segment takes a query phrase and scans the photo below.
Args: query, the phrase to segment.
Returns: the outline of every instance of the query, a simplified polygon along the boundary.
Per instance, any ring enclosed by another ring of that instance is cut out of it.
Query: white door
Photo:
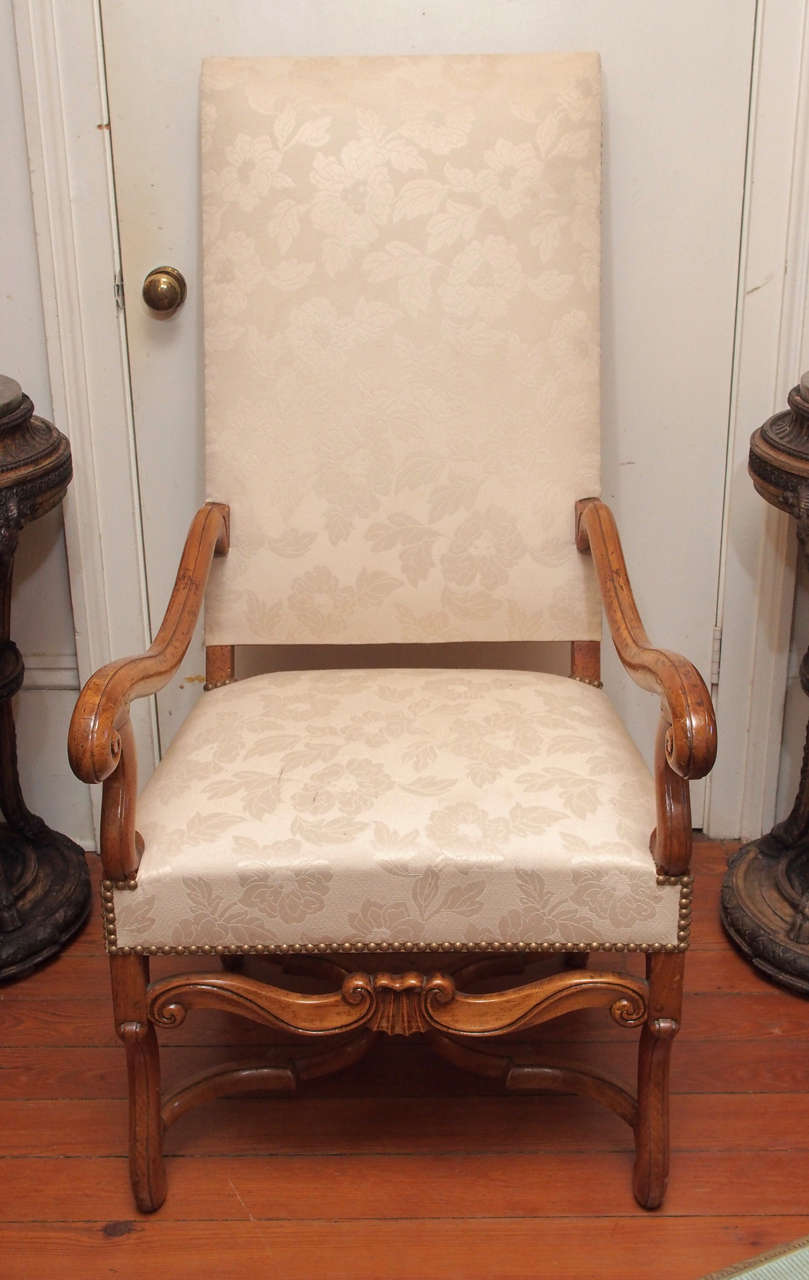
[[[440,0],[426,8],[411,0],[372,5],[344,0],[297,0],[296,5],[231,0],[101,0],[135,418],[148,585],[153,629],[167,600],[186,527],[202,496],[201,431],[201,362],[197,102],[200,60],[207,55],[405,53],[596,49],[602,55],[605,113],[605,173],[603,314],[604,494],[617,513],[639,606],[655,641],[688,654],[708,679],[716,608],[750,79],[756,0],[579,0],[521,0],[496,6],[485,0]],[[140,300],[146,272],[164,263],[180,268],[188,283],[187,302],[170,320],[156,317]],[[606,644],[607,682],[647,757],[658,713],[653,700],[618,678]],[[198,648],[189,653],[179,685],[163,696],[159,709],[163,746],[199,688],[203,661]]]

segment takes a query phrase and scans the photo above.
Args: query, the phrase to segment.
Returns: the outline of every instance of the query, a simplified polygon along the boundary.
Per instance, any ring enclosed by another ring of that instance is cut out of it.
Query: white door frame
[[[70,438],[75,476],[64,503],[64,519],[80,681],[114,657],[143,651],[150,639],[140,521],[136,456],[130,401],[124,318],[116,299],[115,283],[119,272],[118,241],[100,27],[95,0],[79,0],[66,6],[58,0],[13,0],[54,420]],[[156,761],[156,726],[151,698],[132,707],[139,758],[150,773]],[[94,816],[99,821],[99,795],[93,787]]]
[[[775,808],[795,581],[795,539],[791,519],[769,507],[757,496],[747,474],[749,433],[773,413],[786,407],[786,396],[809,361],[809,239],[809,0],[759,0],[751,95],[745,200],[742,227],[736,332],[717,621],[722,631],[720,679],[714,694],[719,724],[720,751],[708,788],[705,827],[708,834],[755,836],[772,826]]]
[[[98,0],[13,0],[29,153],[54,412],[58,425],[70,436],[77,474],[64,509],[80,678],[114,655],[141,650],[150,635],[139,511],[137,469],[127,369],[125,326],[114,296],[119,264]],[[782,404],[806,357],[807,247],[803,233],[809,222],[809,161],[807,154],[809,0],[758,0],[744,218],[742,227],[736,341],[717,621],[723,627],[723,655],[716,697],[722,748],[708,793],[706,828],[713,835],[757,834],[773,820],[794,583],[790,524],[758,499],[744,473],[748,433]],[[154,711],[142,709],[136,726],[147,769],[156,756]]]

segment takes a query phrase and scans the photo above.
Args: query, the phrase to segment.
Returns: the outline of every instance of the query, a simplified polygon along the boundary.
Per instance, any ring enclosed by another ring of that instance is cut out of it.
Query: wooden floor
[[[583,1098],[500,1096],[482,1080],[458,1074],[415,1041],[382,1041],[353,1072],[312,1083],[297,1097],[224,1101],[184,1117],[168,1135],[170,1196],[159,1214],[144,1218],[133,1209],[127,1179],[124,1057],[114,1037],[98,917],[55,963],[26,979],[0,988],[0,1273],[5,1280],[86,1277],[245,1277],[452,1280],[688,1280],[809,1233],[809,1004],[764,982],[728,947],[717,921],[717,900],[726,849],[706,842],[698,848],[694,943],[689,960],[684,1026],[673,1053],[673,1173],[664,1210],[650,1215],[637,1208],[630,1193],[631,1135],[621,1121]],[[174,1078],[213,1059],[212,1049],[238,1028],[243,1043],[265,1040],[263,1030],[219,1014],[194,1014],[166,1042],[166,1074]],[[634,1034],[612,1027],[605,1014],[591,1011],[562,1019],[545,1038],[570,1042],[581,1060],[606,1056],[616,1076],[631,1080]]]

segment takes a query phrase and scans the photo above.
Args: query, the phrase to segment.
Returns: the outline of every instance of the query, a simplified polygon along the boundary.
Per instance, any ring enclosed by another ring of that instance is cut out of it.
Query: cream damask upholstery
[[[600,635],[600,604],[590,559],[577,553],[571,527],[574,500],[598,492],[598,363],[600,103],[598,58],[588,54],[493,57],[209,60],[202,76],[207,482],[209,498],[229,500],[230,553],[214,562],[206,603],[207,643],[271,642],[594,638]],[[117,887],[107,902],[108,937],[115,948],[299,949],[340,947],[677,948],[681,885],[659,881],[648,844],[656,813],[651,777],[603,693],[560,677],[526,673],[383,670],[275,674],[206,693],[138,802],[138,827],[146,843],[135,890]]]
[[[574,500],[599,493],[599,322],[600,94],[598,57],[592,53],[473,57],[213,59],[203,64],[202,109],[207,475],[208,497],[231,505],[231,552],[214,566],[206,604],[206,639],[209,644],[256,643],[591,639],[600,636],[600,606],[589,560],[577,554],[571,533]]]
[[[679,1023],[691,893],[689,780],[707,774],[716,750],[710,694],[690,662],[650,645],[637,612],[612,516],[599,494],[600,63],[594,53],[476,57],[215,59],[204,64],[202,93],[207,501],[192,522],[167,614],[148,653],[96,671],[79,697],[70,734],[71,764],[83,780],[102,783],[102,889],[117,1033],[126,1047],[130,1098],[130,1170],[137,1206],[153,1212],[166,1196],[163,1131],[196,1103],[262,1088],[282,1091],[358,1060],[380,1035],[423,1035],[451,1061],[510,1087],[580,1093],[612,1108],[635,1132],[634,1196],[648,1209],[660,1205],[668,1175],[668,1057]],[[636,1092],[579,1063],[514,1063],[511,1046],[493,1055],[490,1041],[597,1008],[639,1034]],[[285,1039],[258,1061],[222,1064],[162,1093],[159,1037],[200,1007],[247,1017]],[[206,597],[206,690],[139,797],[130,701],[160,689],[179,670]],[[601,600],[621,663],[661,703],[653,779],[597,681]],[[485,642],[571,640],[571,678],[525,671],[491,670]],[[322,667],[238,678],[241,645],[277,646],[266,664]],[[587,968],[588,951],[645,951],[645,977],[621,962]],[[432,643],[437,655],[396,651],[396,662],[351,646]]]
[[[370,944],[388,950],[507,948],[512,950],[677,947],[680,886],[659,882],[648,844],[655,817],[652,779],[603,692],[565,677],[522,672],[386,670],[284,672],[254,677],[207,693],[187,720],[138,803],[138,825],[146,843],[135,890],[114,892],[114,945],[282,951],[360,949]]]

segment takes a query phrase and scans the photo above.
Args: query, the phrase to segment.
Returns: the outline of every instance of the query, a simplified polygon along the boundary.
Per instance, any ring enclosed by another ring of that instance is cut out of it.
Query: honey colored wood
[[[154,1029],[182,1026],[189,1010],[209,1009],[239,1014],[277,1030],[309,1037],[329,1037],[364,1027],[403,1037],[430,1029],[472,1041],[527,1030],[564,1014],[595,1007],[609,1008],[615,1022],[630,1029],[646,1019],[642,1040],[637,1102],[613,1082],[592,1071],[533,1063],[537,1088],[582,1093],[615,1110],[635,1126],[637,1143],[636,1197],[647,1207],[656,1207],[662,1198],[668,1161],[667,1092],[667,1055],[658,1050],[662,1020],[650,1021],[649,1011],[671,1008],[668,988],[673,970],[660,963],[649,967],[649,994],[642,979],[608,971],[565,971],[502,990],[476,995],[458,991],[450,974],[347,972],[339,989],[323,995],[302,994],[236,973],[177,974],[149,984],[148,961],[138,956],[111,956],[117,1033],[126,1047],[129,1075],[131,1180],[138,1208],[147,1213],[160,1207],[167,1194],[161,1144],[165,1125],[197,1102],[208,1102],[231,1086],[235,1093],[261,1088],[276,1091],[294,1086],[294,1076],[274,1068],[228,1066],[183,1086],[161,1104],[159,1049]],[[345,1054],[321,1062],[322,1071],[346,1066]],[[655,1053],[643,1052],[647,1031],[655,1038]],[[655,976],[661,975],[661,984],[655,995]],[[527,1087],[528,1075],[522,1071],[522,1088]],[[315,970],[323,970],[323,961],[315,960]],[[681,958],[661,955],[655,961]],[[327,972],[340,972],[329,962]]]
[[[303,1057],[293,1052],[286,1061],[213,1064],[172,1090],[163,1089],[157,1031],[181,1028],[189,1010],[247,1018],[267,1032],[345,1042],[309,1061],[310,1074],[323,1074],[359,1059],[369,1045],[356,1034],[362,1031],[404,1037],[431,1031],[445,1055],[487,1072],[475,1042],[528,1032],[566,1014],[607,1008],[615,1022],[628,1029],[641,1025],[636,1096],[594,1068],[536,1058],[507,1067],[504,1083],[516,1089],[579,1093],[608,1107],[634,1127],[636,1144],[634,1188],[637,1201],[650,1209],[660,1204],[668,1177],[668,1057],[680,1014],[673,995],[682,988],[682,956],[654,955],[645,976],[564,962],[560,972],[479,992],[460,988],[461,976],[472,983],[503,979],[519,962],[512,958],[460,956],[441,973],[426,962],[412,970],[347,971],[329,959],[297,961],[297,968],[334,981],[325,995],[287,988],[245,973],[227,961],[214,972],[173,973],[150,982],[148,960],[114,953],[110,958],[117,1034],[125,1046],[129,1079],[131,1180],[138,1208],[145,1213],[161,1207],[166,1194],[163,1133],[168,1124],[225,1093],[288,1092],[303,1078]],[[101,854],[106,879],[118,881],[135,878],[142,846],[136,828],[136,762],[129,713],[130,699],[154,692],[177,670],[193,633],[213,556],[228,551],[228,511],[221,504],[206,504],[192,524],[166,617],[147,654],[109,665],[90,680],[80,696],[71,728],[70,755],[75,772],[86,781],[103,781]],[[577,544],[592,552],[618,655],[640,684],[663,696],[656,768],[657,826],[652,845],[660,870],[679,875],[689,868],[691,842],[687,778],[700,776],[709,769],[716,740],[710,701],[695,670],[684,660],[650,647],[637,615],[612,518],[600,502],[578,504]],[[233,647],[213,646],[206,653],[206,686],[216,687],[236,677]],[[600,652],[595,642],[573,642],[570,667],[575,677],[598,684]]]
[[[651,838],[651,849],[659,870],[666,875],[683,875],[689,871],[692,849],[691,807],[688,780],[705,776],[714,765],[717,743],[715,715],[708,690],[693,664],[679,655],[652,647],[641,621],[633,595],[614,518],[608,506],[596,499],[585,499],[576,503],[576,540],[579,550],[592,555],[607,620],[619,659],[630,676],[641,687],[661,696],[661,713],[655,747],[656,826]],[[651,1030],[647,1028],[643,1042],[650,1054]],[[665,1070],[652,1074],[665,1088]],[[656,1059],[666,1056],[658,1045]]]
[[[585,1068],[547,1061],[526,1063],[516,1060],[513,1054],[485,1051],[441,1033],[433,1033],[428,1040],[438,1053],[457,1066],[489,1079],[494,1079],[509,1091],[528,1093],[554,1092],[587,1096],[608,1107],[634,1129],[637,1118],[637,1105],[634,1097],[619,1085],[603,1076]]]
[[[195,516],[188,535],[168,607],[157,636],[145,654],[109,663],[90,678],[79,695],[69,729],[68,754],[74,773],[85,782],[103,782],[100,850],[106,878],[117,881],[135,877],[142,847],[135,826],[135,805],[137,793],[137,765],[134,737],[129,716],[129,704],[134,698],[146,696],[163,687],[177,670],[187,650],[197,621],[213,556],[227,553],[229,534],[229,512],[225,504],[207,503]]]
[[[608,1110],[576,1097],[501,1096],[471,1075],[464,1094],[447,1092],[443,1079],[430,1065],[434,1080],[414,1095],[408,1089],[410,1042],[406,1042],[378,1065],[386,1086],[373,1097],[358,1089],[330,1094],[324,1086],[314,1086],[295,1099],[266,1097],[223,1100],[191,1111],[166,1137],[167,1163],[176,1171],[186,1160],[222,1157],[267,1159],[294,1154],[315,1158],[337,1153],[347,1157],[374,1154],[396,1157],[445,1152],[459,1156],[474,1150],[516,1154],[621,1153],[613,1168],[631,1169],[632,1136],[625,1124]],[[733,1155],[740,1166],[749,1152],[791,1152],[796,1162],[807,1159],[809,1141],[796,1131],[809,1123],[809,1102],[804,1091],[767,1094],[765,1075],[749,1077],[756,1089],[724,1093],[722,1079],[708,1093],[672,1092],[674,1166],[671,1187],[680,1186],[679,1162],[687,1152],[721,1151]],[[120,1158],[122,1183],[127,1185],[127,1126],[119,1099],[20,1099],[0,1106],[3,1129],[3,1158],[59,1154],[72,1159]],[[628,1211],[640,1216],[626,1178],[622,1194]],[[809,1216],[805,1193],[795,1198],[791,1212]],[[170,1197],[165,1207],[169,1218],[177,1212]],[[543,1205],[536,1199],[532,1212],[541,1218]],[[354,1078],[350,1072],[339,1079],[348,1087]],[[685,1053],[685,1034],[676,1045]],[[674,1053],[676,1087],[679,1053]],[[720,1053],[721,1040],[714,1040],[715,1052]],[[100,1217],[106,1206],[96,1205]]]
[[[655,745],[654,772],[657,824],[651,840],[651,850],[660,871],[669,875],[683,875],[689,871],[692,852],[692,835],[690,795],[688,781],[677,774],[672,768],[667,757],[666,748],[670,725],[666,713],[660,716]]]
[[[347,998],[342,990],[322,995],[310,995],[284,989],[238,974],[179,974],[154,984],[149,992],[149,1016],[156,1026],[172,1028],[181,1024],[190,1010],[210,1008],[240,1015],[273,1028],[308,1036],[326,1036],[359,1029],[367,1022],[372,1001],[371,993],[364,987],[350,987]]]
[[[81,692],[71,721],[68,749],[71,766],[78,777],[88,783],[103,781],[118,767],[122,750],[121,729],[128,720],[131,699],[155,693],[165,685],[178,669],[190,642],[199,614],[213,556],[227,553],[229,542],[229,508],[221,503],[206,503],[195,516],[190,528],[166,614],[155,639],[146,653],[107,664],[92,676]]]
[[[498,1083],[446,1068],[414,1038],[405,1041],[382,1039],[354,1070],[309,1085],[297,1096],[228,1099],[184,1115],[167,1138],[171,1193],[158,1217],[133,1212],[127,1171],[124,1062],[116,1063],[106,993],[108,981],[98,918],[73,948],[33,979],[3,988],[3,1024],[5,1101],[0,1102],[0,1179],[14,1192],[0,1199],[0,1252],[5,1276],[30,1278],[39,1274],[77,1280],[108,1271],[125,1280],[140,1280],[152,1260],[155,1273],[199,1277],[201,1268],[228,1274],[264,1274],[269,1246],[278,1275],[354,1276],[423,1275],[493,1280],[539,1275],[558,1249],[563,1277],[649,1280],[651,1256],[656,1280],[692,1280],[808,1233],[809,1195],[797,1171],[809,1157],[809,1095],[805,1088],[805,1056],[809,1040],[805,1001],[764,982],[732,952],[717,923],[719,884],[728,848],[695,842],[695,915],[705,922],[688,957],[684,1025],[672,1054],[673,1174],[663,1207],[650,1217],[635,1208],[627,1177],[633,1136],[622,1120],[581,1097],[497,1095]],[[606,1033],[609,1070],[629,1087],[634,1036],[586,1009],[534,1033],[540,1043],[575,1023],[579,1039],[560,1048],[602,1058]],[[165,1038],[166,1075],[190,1074],[194,1054],[221,1055],[224,1028],[218,1014],[199,1015]],[[254,1057],[256,1025],[234,1023]],[[502,1042],[490,1042],[491,1053],[506,1052]]]
[[[141,838],[135,827],[135,811],[137,792],[137,761],[134,734],[128,714],[122,721],[117,732],[118,764],[103,784],[100,829],[100,845],[105,875],[109,879],[120,881],[131,879],[136,876],[142,850]]]
[[[704,682],[692,663],[676,654],[652,647],[640,618],[632,591],[614,518],[609,508],[598,499],[588,498],[576,502],[576,541],[579,550],[592,555],[605,612],[618,656],[627,672],[638,685],[661,696],[666,706],[668,723],[664,736],[665,756],[672,770],[683,779],[697,779],[710,772],[716,756],[716,723],[710,696]]]
[[[160,1108],[159,1053],[153,1029],[182,1026],[189,1011],[207,1008],[241,1015],[276,1030],[312,1038],[330,1037],[365,1027],[394,1036],[407,1036],[430,1030],[473,1040],[528,1030],[563,1014],[594,1007],[608,1008],[616,1024],[635,1027],[647,1016],[646,983],[629,975],[604,971],[566,971],[503,990],[476,995],[458,991],[450,974],[416,972],[346,973],[339,989],[320,996],[285,989],[238,973],[178,974],[149,984],[147,962],[139,957],[112,957],[118,1033],[126,1046],[130,1071],[130,1151],[132,1184],[139,1209],[148,1213],[161,1207],[167,1191],[161,1154],[163,1129],[196,1103],[206,1103],[228,1091],[292,1091],[297,1082],[294,1066],[230,1065],[180,1087]],[[535,1088],[582,1093],[615,1110],[634,1126],[638,1117],[633,1097],[597,1073],[538,1063],[533,1078]],[[313,1075],[340,1069],[361,1056],[350,1042],[343,1051],[324,1055]],[[642,1105],[665,1108],[665,1101],[654,1097],[656,1087],[668,1077],[650,1074]],[[342,971],[333,962],[313,959],[313,972],[339,978]],[[647,1147],[659,1139],[667,1141],[667,1131],[649,1120],[646,1126]],[[652,1191],[644,1184],[646,1199],[662,1193],[665,1183],[654,1182]],[[305,974],[305,960],[298,958],[295,968]],[[529,1087],[523,1070],[522,1089]],[[364,1053],[367,1042],[356,1046]]]
[[[633,1190],[638,1203],[649,1209],[657,1209],[663,1201],[669,1174],[669,1088],[670,1058],[673,1041],[679,1029],[682,1000],[684,956],[660,954],[648,956],[649,1000],[646,1019],[641,1034],[638,1062],[637,1093],[637,1115],[635,1127],[636,1154],[633,1178]]]
[[[219,1097],[233,1098],[243,1094],[268,1093],[293,1093],[302,1081],[314,1079],[355,1065],[369,1051],[375,1037],[367,1031],[351,1037],[340,1037],[334,1047],[314,1053],[302,1054],[288,1050],[286,1063],[275,1063],[264,1060],[216,1067],[205,1072],[170,1094],[162,1108],[163,1126],[167,1128],[193,1107],[209,1102]]]
[[[593,971],[557,974],[505,990],[475,996],[457,990],[451,975],[440,973],[347,973],[340,989],[325,995],[305,995],[240,975],[183,974],[151,984],[148,995],[148,1016],[156,1026],[173,1028],[183,1022],[189,1010],[208,1007],[236,1013],[278,1029],[304,1036],[329,1036],[364,1027],[394,1035],[408,1035],[432,1029],[458,1036],[482,1037],[499,1036],[525,1030],[580,1008],[608,1007],[617,1024],[628,1027],[639,1025],[646,1013],[645,982],[618,973]]]
[[[772,1094],[798,1093],[805,1085],[807,1045],[796,1035],[780,1034],[776,1026],[768,1040],[767,1028],[749,1016],[742,1036],[724,1041],[720,1076],[717,1072],[715,1041],[705,1037],[705,1027],[692,1028],[690,1018],[686,1023],[686,1047],[681,1037],[672,1053],[674,1088],[695,1093],[744,1092],[752,1081],[770,1074],[769,1087]],[[126,1089],[118,1043],[110,1045],[0,1048],[0,1104],[16,1099],[22,1087],[30,1100],[45,1100],[57,1094],[68,1099],[83,1096],[98,1100],[117,1100],[122,1116]],[[628,1092],[635,1068],[637,1048],[634,1038],[618,1031],[604,1038],[599,1018],[580,1024],[578,1038],[548,1037],[544,1029],[537,1043],[496,1041],[482,1049],[465,1043],[452,1042],[465,1059],[462,1067],[501,1087],[511,1069],[530,1072],[542,1050],[542,1062],[550,1065],[563,1063],[604,1074],[608,1079],[621,1080]],[[161,1058],[166,1085],[164,1113],[176,1086],[225,1067],[228,1052],[241,1070],[254,1065],[294,1072],[297,1082],[316,1077],[308,1072],[308,1062],[319,1059],[323,1045],[305,1055],[302,1049],[248,1042],[178,1045],[172,1040],[162,1045]],[[317,1090],[322,1097],[346,1097],[362,1085],[367,1097],[378,1097],[390,1088],[390,1076],[403,1045],[368,1034],[369,1061],[346,1074],[323,1079]],[[449,1063],[459,1064],[448,1054],[446,1067],[436,1059],[438,1034],[429,1044],[411,1037],[406,1047],[407,1093],[426,1097],[438,1086],[448,1096],[464,1096],[471,1083]],[[735,1014],[736,996],[713,1002],[717,1017]],[[779,1052],[774,1064],[770,1050],[772,1036],[779,1036]],[[14,1022],[14,1034],[25,1034],[26,1023]],[[211,1037],[207,1027],[197,1031],[198,1039]],[[485,1071],[478,1064],[482,1058],[489,1064]],[[516,1074],[508,1087],[516,1088]]]
[[[162,1133],[160,1063],[156,1031],[149,1021],[147,991],[149,976],[149,960],[136,956],[110,956],[110,963],[116,1031],[126,1050],[129,1100],[129,1151],[130,1177],[137,1207],[144,1212],[152,1211],[163,1203],[166,1193],[166,1178],[162,1155]]]
[[[592,1110],[584,1099],[482,1097],[472,1076],[467,1098],[446,1098],[426,1058],[418,1097],[410,1097],[413,1068],[400,1071],[401,1051],[374,1070],[383,1091],[378,1099],[310,1096],[219,1103],[214,1125],[205,1111],[184,1117],[194,1133],[176,1131],[176,1141],[196,1155],[171,1160],[172,1193],[159,1218],[132,1215],[119,1104],[110,1102],[105,1113],[52,1091],[52,1103],[29,1105],[22,1097],[2,1113],[5,1146],[21,1153],[2,1170],[15,1195],[3,1198],[0,1250],[25,1280],[65,1250],[56,1272],[69,1280],[113,1269],[124,1279],[143,1275],[144,1259],[181,1276],[220,1260],[223,1274],[245,1274],[259,1258],[249,1228],[272,1240],[278,1273],[338,1276],[346,1265],[359,1275],[378,1275],[386,1241],[395,1239],[398,1273],[502,1278],[536,1274],[558,1244],[570,1277],[605,1274],[601,1256],[620,1280],[649,1280],[649,1248],[654,1251],[655,1280],[693,1278],[806,1233],[806,1194],[794,1172],[809,1148],[809,1100],[803,1092],[782,1098],[767,1093],[768,1070],[752,1071],[736,1099],[722,1095],[723,1074],[711,1095],[683,1093],[677,1084],[693,1048],[684,1034],[675,1053],[676,1168],[664,1209],[650,1219],[636,1211],[621,1173],[628,1158],[630,1132],[610,1115],[594,1109],[588,1151],[577,1150],[576,1115]],[[106,974],[99,956],[95,980],[82,968],[76,998],[100,997]],[[806,1003],[762,985],[760,999],[778,1011]],[[709,1045],[716,1061],[724,1062],[723,1020],[717,1021]],[[340,1252],[323,1251],[325,1203]],[[763,1040],[776,1073],[786,1036]],[[463,1242],[471,1237],[483,1252],[476,1259]],[[335,1195],[335,1188],[351,1187],[351,1196]]]
[[[235,678],[235,645],[210,645],[205,647],[205,688],[209,690],[231,683]]]
[[[724,967],[729,986],[707,991],[705,982],[696,985],[688,997],[685,1026],[691,1045],[710,1044],[718,1021],[728,1020],[723,1039],[728,1048],[727,1074],[738,1081],[744,1074],[743,1046],[753,1037],[786,1039],[785,1062],[789,1064],[786,1076],[773,1076],[772,1091],[780,1092],[801,1087],[798,1044],[804,1040],[809,1051],[805,1001],[776,1007],[761,991],[734,990],[735,969]],[[83,985],[78,980],[68,998],[6,1001],[3,1008],[3,1040],[0,1059],[16,1066],[17,1060],[10,1047],[12,1037],[30,1047],[27,1058],[34,1058],[31,1071],[47,1090],[47,1064],[55,1055],[68,1054],[68,1061],[79,1062],[86,1046],[107,1056],[116,1049],[117,1041],[109,1009],[108,980],[95,998],[76,998]],[[234,1047],[242,1047],[252,1057],[257,1046],[276,1042],[276,1036],[263,1026],[204,1011],[190,1018],[164,1041],[162,1056],[181,1065],[186,1076],[190,1069],[188,1055],[194,1045],[207,1043],[218,1046],[220,1061],[233,1056]],[[605,1069],[612,1072],[616,1054],[632,1056],[635,1049],[634,1037],[613,1024],[599,1009],[569,1016],[564,1021],[542,1024],[541,1043],[568,1049],[578,1057],[581,1045],[601,1046],[605,1054]],[[720,936],[715,944],[706,942],[704,951],[690,949],[686,971],[706,972],[718,958],[726,959],[726,940]],[[697,1060],[701,1080],[710,1079],[710,1061],[701,1056]],[[123,1093],[107,1087],[100,1096],[124,1097]],[[106,1058],[106,1071],[114,1077],[111,1061]],[[4,1077],[0,1083],[12,1087]]]
[[[634,1211],[624,1180],[614,1178],[614,1165],[625,1153],[539,1151],[514,1155],[436,1151],[399,1157],[378,1154],[322,1156],[285,1155],[272,1157],[273,1178],[267,1176],[268,1157],[244,1155],[235,1160],[225,1155],[175,1161],[173,1193],[186,1220],[238,1222],[240,1217],[295,1222],[304,1236],[350,1168],[353,1222],[360,1233],[368,1220],[393,1220],[406,1198],[408,1216],[402,1225],[417,1230],[449,1203],[460,1220],[491,1219],[522,1220],[554,1229],[554,1219],[580,1215],[585,1228],[628,1215],[638,1231],[647,1218]],[[43,1187],[54,1197],[49,1216],[64,1223],[86,1221],[87,1205],[102,1199],[110,1220],[126,1220],[131,1214],[131,1197],[119,1158],[72,1159],[70,1179],[64,1176],[65,1159],[47,1155],[34,1158],[20,1157],[14,1161],[15,1196],[0,1201],[0,1222],[26,1222],[33,1244],[41,1220]],[[698,1239],[708,1205],[714,1220],[736,1214],[738,1227],[744,1233],[743,1214],[766,1224],[768,1216],[791,1213],[790,1173],[794,1183],[794,1155],[775,1151],[768,1157],[766,1182],[739,1178],[737,1153],[702,1151],[678,1155],[687,1172],[682,1188],[676,1180],[669,1191],[678,1217],[689,1217]],[[169,1207],[160,1218],[136,1220],[143,1239],[158,1223],[169,1220]],[[543,1187],[543,1218],[536,1218],[536,1183]],[[592,1186],[599,1185],[599,1213],[594,1216]],[[240,1264],[238,1240],[233,1242],[234,1268]],[[401,1245],[412,1262],[412,1254],[405,1239]],[[580,1245],[575,1258],[588,1257]],[[653,1221],[669,1220],[657,1214]]]
[[[322,1217],[303,1223],[273,1219],[251,1220],[242,1212],[230,1220],[156,1221],[147,1228],[140,1222],[49,1224],[38,1229],[37,1259],[44,1275],[72,1275],[84,1277],[101,1275],[114,1257],[118,1276],[127,1279],[170,1272],[173,1280],[199,1280],[200,1275],[260,1277],[269,1270],[287,1280],[336,1280],[348,1276],[355,1280],[412,1280],[415,1275],[433,1280],[519,1280],[539,1274],[535,1268],[552,1259],[554,1280],[582,1280],[583,1275],[612,1280],[654,1276],[655,1280],[689,1280],[705,1274],[700,1258],[739,1261],[784,1242],[801,1221],[787,1216],[761,1221],[755,1217],[741,1227],[721,1217],[704,1218],[702,1238],[695,1237],[692,1219],[648,1219],[643,1230],[626,1217],[536,1219],[519,1217],[459,1219],[435,1218],[407,1223],[397,1220]],[[8,1267],[3,1280],[31,1280],[31,1273],[19,1265],[30,1246],[31,1228],[9,1227],[6,1233]],[[582,1273],[582,1236],[590,1236],[586,1253],[591,1270]],[[234,1200],[232,1176],[221,1193]],[[400,1205],[408,1201],[408,1187],[400,1187]],[[335,1198],[334,1185],[325,1192],[326,1201]]]
[[[600,686],[601,680],[600,641],[572,641],[570,647],[570,673],[572,677],[589,684]]]

